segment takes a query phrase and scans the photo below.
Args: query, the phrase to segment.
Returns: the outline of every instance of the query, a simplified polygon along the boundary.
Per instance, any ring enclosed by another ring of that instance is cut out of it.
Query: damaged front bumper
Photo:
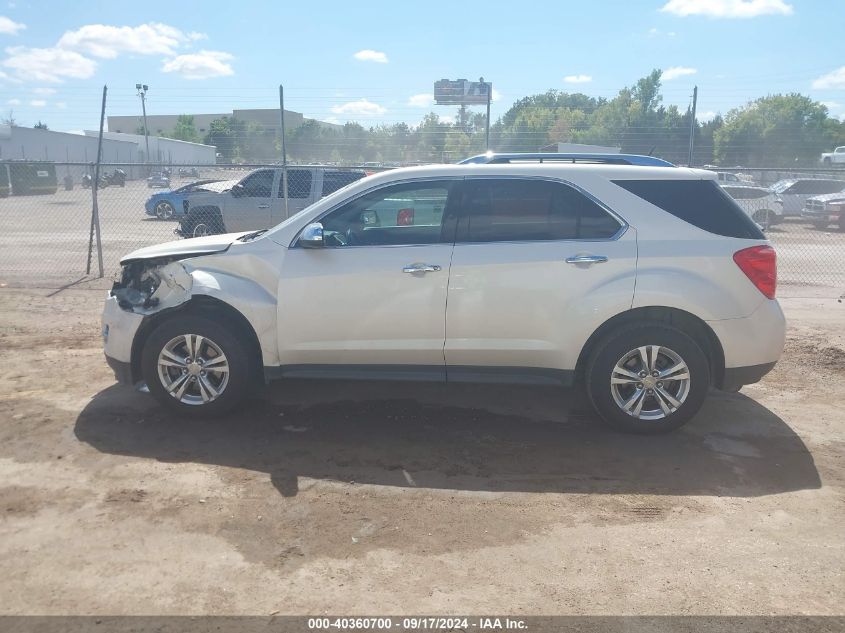
[[[106,359],[119,383],[134,385],[140,378],[134,375],[132,354],[135,338],[146,317],[162,310],[175,307],[190,300],[193,282],[191,275],[180,261],[164,260],[138,260],[125,265],[120,278],[113,286],[105,302],[102,318],[102,332]]]
[[[105,302],[102,318],[102,332],[104,343],[104,350],[108,364],[114,370],[117,381],[126,384],[134,384],[131,368],[132,356],[132,347],[135,336],[143,322],[144,316],[121,308],[116,296],[109,296]]]

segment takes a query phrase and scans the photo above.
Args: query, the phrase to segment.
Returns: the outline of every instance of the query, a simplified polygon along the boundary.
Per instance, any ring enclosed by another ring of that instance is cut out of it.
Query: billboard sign
[[[474,82],[463,79],[454,80],[442,79],[434,83],[434,100],[439,105],[470,105],[475,104],[486,105],[489,99],[493,83],[481,81]]]

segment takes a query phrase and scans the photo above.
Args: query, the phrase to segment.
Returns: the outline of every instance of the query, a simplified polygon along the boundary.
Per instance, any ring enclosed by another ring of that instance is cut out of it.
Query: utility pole
[[[697,86],[695,86],[693,91],[691,113],[689,136],[688,165],[691,168],[693,161],[694,141],[694,137],[696,122],[697,90]]]
[[[148,90],[148,85],[138,83],[136,86],[138,96],[141,98],[143,119],[144,123],[145,149],[146,156],[145,157],[147,164],[150,160],[147,119],[145,105],[145,97]]]
[[[487,94],[486,112],[485,141],[485,151],[490,152],[490,111],[492,95],[492,82],[485,83],[483,77],[481,77],[480,82],[485,85]]]

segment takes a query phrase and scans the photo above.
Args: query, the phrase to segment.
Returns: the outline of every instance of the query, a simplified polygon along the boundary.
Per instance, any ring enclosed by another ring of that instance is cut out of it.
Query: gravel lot
[[[102,289],[32,290],[2,288],[0,300],[0,614],[36,614],[503,613],[548,614],[841,614],[845,598],[845,510],[843,449],[845,445],[845,306],[830,299],[785,299],[790,326],[786,356],[769,377],[739,394],[713,394],[698,417],[682,431],[657,439],[616,435],[599,427],[576,394],[554,389],[325,382],[277,382],[237,416],[212,422],[187,422],[172,418],[145,395],[114,385],[98,340]]]

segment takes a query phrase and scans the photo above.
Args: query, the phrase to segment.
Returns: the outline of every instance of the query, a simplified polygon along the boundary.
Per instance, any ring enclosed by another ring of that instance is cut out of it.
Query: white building
[[[98,139],[89,136],[24,127],[3,125],[0,128],[0,159],[45,160],[57,162],[67,162],[90,163],[96,161],[97,155]],[[116,139],[104,139],[102,162],[118,162],[125,163],[142,162],[137,153],[138,149],[137,143],[131,141]]]
[[[216,160],[216,150],[214,146],[154,136],[149,136],[149,142],[150,162],[168,164],[182,164],[193,165],[214,164]],[[144,135],[113,132],[104,132],[104,141],[108,140],[133,143],[137,148],[136,152],[137,160],[131,162],[144,162],[146,143]],[[100,132],[96,131],[86,130],[85,135],[96,138]]]

